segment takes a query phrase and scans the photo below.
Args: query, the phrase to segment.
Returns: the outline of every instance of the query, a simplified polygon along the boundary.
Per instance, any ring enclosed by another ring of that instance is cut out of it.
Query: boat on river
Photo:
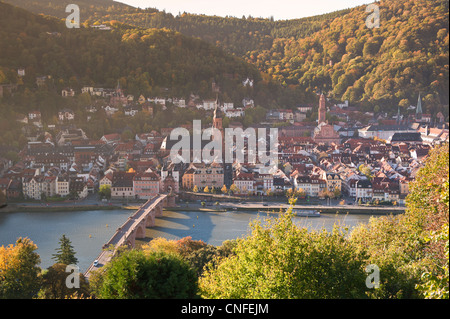
[[[295,216],[302,217],[320,217],[321,215],[321,213],[319,211],[315,210],[294,210],[293,213]]]

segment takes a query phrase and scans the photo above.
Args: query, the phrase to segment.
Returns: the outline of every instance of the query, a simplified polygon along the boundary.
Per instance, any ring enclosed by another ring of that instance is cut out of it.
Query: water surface
[[[43,212],[26,212],[0,213],[0,246],[14,244],[19,237],[29,237],[38,247],[37,253],[41,256],[40,268],[47,268],[54,263],[52,256],[59,247],[59,239],[64,233],[71,241],[78,259],[78,265],[81,271],[85,271],[90,264],[100,253],[103,245],[109,240],[119,226],[121,226],[134,211],[130,210],[95,210],[91,211]],[[163,216],[155,219],[155,227],[146,229],[147,238],[144,242],[156,237],[164,237],[168,239],[178,239],[189,236],[196,240],[201,240],[213,245],[221,245],[223,241],[245,236],[249,231],[249,222],[255,219],[267,217],[267,213],[262,212],[238,211],[217,212],[173,211],[164,211]],[[362,223],[367,223],[370,216],[366,215],[345,215],[323,214],[318,218],[295,217],[294,221],[297,225],[319,230],[323,228],[331,230],[336,222],[352,227]],[[276,218],[276,213],[270,215]]]
[[[14,244],[19,237],[28,237],[36,244],[38,248],[37,252],[41,258],[40,268],[46,268],[50,266],[54,263],[52,256],[59,247],[59,240],[64,233],[69,238],[76,253],[76,257],[81,271],[84,271],[94,259],[98,256],[102,249],[102,245],[108,241],[119,226],[123,224],[134,211],[128,210],[96,210],[94,211],[39,212],[24,212],[4,213],[0,214],[0,245],[6,246],[10,244]]]
[[[190,235],[195,240],[202,240],[213,245],[221,245],[223,241],[245,236],[250,233],[250,228],[249,224],[252,220],[259,219],[263,222],[265,218],[277,218],[277,213],[268,214],[264,212],[241,211],[211,212],[177,211],[178,212],[165,211],[163,216],[156,219],[154,228],[147,228],[146,235],[149,239],[159,237],[163,237],[176,240]],[[323,214],[319,217],[294,217],[294,223],[300,227],[306,227],[311,230],[319,230],[324,228],[330,232],[335,224],[348,226],[350,229],[359,224],[368,222],[370,215]]]

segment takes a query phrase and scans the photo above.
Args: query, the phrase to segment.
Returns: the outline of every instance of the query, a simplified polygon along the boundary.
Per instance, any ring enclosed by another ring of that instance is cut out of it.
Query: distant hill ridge
[[[281,37],[286,38],[294,37],[296,39],[307,36],[321,29],[323,23],[350,12],[350,8],[321,15],[298,19],[273,21],[269,19],[245,17],[241,18],[211,16],[185,13],[175,16],[155,8],[141,9],[111,0],[64,0],[60,1],[50,0],[5,0],[3,1],[23,8],[37,14],[44,14],[64,18],[68,15],[65,11],[66,6],[73,3],[79,5],[81,21],[92,24],[115,20],[127,24],[145,28],[166,28],[177,31],[189,36],[198,37],[221,47],[228,52],[241,56],[251,50],[264,49],[270,48],[273,40]]]
[[[77,29],[68,29],[63,21],[52,17],[33,14],[23,9],[1,2],[0,4],[0,83],[23,84],[25,88],[36,89],[36,77],[50,76],[47,86],[49,90],[54,90],[60,95],[63,88],[70,87],[79,92],[83,86],[97,86],[109,88],[116,88],[118,80],[128,94],[150,96],[187,97],[192,93],[199,95],[203,99],[218,98],[223,102],[234,102],[238,107],[244,98],[255,98],[255,103],[262,106],[281,105],[279,99],[290,100],[289,104],[293,105],[300,100],[296,94],[289,98],[289,92],[283,93],[282,87],[269,79],[263,79],[259,70],[242,59],[227,53],[210,43],[167,29],[145,29],[116,22],[107,23],[113,29],[109,31],[98,31],[88,26]],[[254,86],[243,86],[242,82],[248,78],[254,81]],[[17,71],[20,67],[25,69],[25,77],[20,77]],[[219,93],[212,89],[213,82],[219,86]]]
[[[117,22],[144,27],[172,29],[186,35],[200,38],[246,60],[264,73],[265,78],[277,81],[283,86],[307,95],[319,92],[327,92],[329,98],[339,101],[347,100],[365,111],[383,111],[395,114],[399,106],[403,115],[410,105],[416,105],[419,92],[423,97],[424,112],[434,114],[440,111],[447,117],[449,100],[449,59],[448,0],[418,0],[410,1],[384,0],[376,2],[380,10],[380,28],[369,29],[365,23],[367,16],[366,5],[309,18],[281,21],[273,21],[269,19],[251,18],[220,17],[182,13],[176,16],[154,9],[142,10],[108,0],[79,1],[83,19],[86,24]],[[6,0],[35,12],[52,13],[64,18],[63,2],[43,0]]]

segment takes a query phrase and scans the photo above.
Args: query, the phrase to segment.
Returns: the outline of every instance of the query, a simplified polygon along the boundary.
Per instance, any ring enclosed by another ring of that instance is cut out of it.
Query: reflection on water
[[[148,239],[159,237],[163,237],[169,239],[179,239],[190,235],[195,240],[202,240],[213,245],[221,245],[224,240],[246,236],[250,230],[249,224],[252,220],[259,219],[264,222],[264,219],[268,217],[276,217],[277,213],[268,214],[264,212],[251,212],[247,211],[243,212],[236,211],[218,212],[194,212],[190,211],[182,212],[175,212],[165,211],[164,216],[156,219],[155,227],[151,228],[147,228],[146,235]],[[335,224],[351,228],[361,223],[367,223],[370,217],[369,215],[323,214],[319,217],[294,217],[294,223],[300,227],[306,227],[311,230],[320,230],[324,228],[330,232]]]
[[[52,256],[56,251],[60,237],[65,234],[71,241],[79,261],[78,265],[81,271],[85,270],[89,265],[100,253],[102,245],[108,241],[119,226],[123,224],[134,211],[126,210],[100,210],[96,211],[56,212],[32,212],[6,213],[0,214],[0,246],[14,244],[18,237],[29,237],[38,247],[38,253],[41,258],[41,268],[47,268],[53,264]],[[178,212],[164,211],[163,216],[155,218],[155,227],[146,229],[147,238],[144,242],[156,237],[164,237],[168,239],[178,239],[189,236],[196,240],[202,240],[213,245],[221,245],[224,240],[246,236],[249,232],[249,225],[250,221],[258,218],[262,219],[268,216],[277,217],[276,213],[271,214],[246,211],[208,212],[180,211]],[[294,217],[294,221],[298,226],[318,230],[324,228],[330,231],[336,222],[351,227],[368,222],[370,215],[343,215],[323,214],[318,218]]]

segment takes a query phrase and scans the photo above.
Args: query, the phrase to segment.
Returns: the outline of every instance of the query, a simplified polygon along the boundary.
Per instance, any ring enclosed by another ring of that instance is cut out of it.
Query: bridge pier
[[[153,211],[149,213],[147,218],[146,221],[146,227],[154,227],[155,225],[155,212]]]
[[[163,210],[162,206],[158,205],[154,210],[156,218],[157,217],[161,217],[163,214]]]
[[[166,207],[175,207],[176,205],[176,197],[178,196],[173,193],[169,193],[171,194],[168,194],[166,198],[165,198],[163,202],[165,208]]]
[[[133,231],[133,234],[131,234],[126,238],[125,245],[130,248],[133,248],[135,245],[135,236]]]
[[[132,233],[136,234],[134,235],[135,239],[141,239],[145,238],[146,234],[146,225],[145,221],[142,221],[137,227],[135,231]]]

